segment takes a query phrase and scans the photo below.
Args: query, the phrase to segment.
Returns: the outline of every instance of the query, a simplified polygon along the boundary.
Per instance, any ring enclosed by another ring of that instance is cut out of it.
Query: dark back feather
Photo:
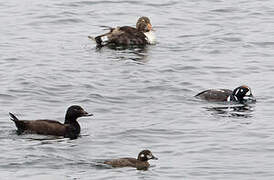
[[[232,91],[228,89],[221,89],[217,90],[211,89],[210,90],[206,90],[202,92],[197,94],[195,97],[198,97],[205,100],[210,101],[227,101],[227,99],[232,93]]]

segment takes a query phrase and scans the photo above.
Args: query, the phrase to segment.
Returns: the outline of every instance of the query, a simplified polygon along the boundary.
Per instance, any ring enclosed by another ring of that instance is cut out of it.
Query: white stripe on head
[[[228,95],[227,101],[230,102],[231,101],[231,97],[229,96]]]
[[[245,95],[250,96],[251,94],[251,92],[249,88],[248,91]]]

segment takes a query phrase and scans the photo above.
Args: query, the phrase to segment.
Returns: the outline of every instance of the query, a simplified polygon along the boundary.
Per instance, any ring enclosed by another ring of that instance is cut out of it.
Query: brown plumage
[[[205,100],[210,101],[227,101],[227,99],[232,93],[232,91],[228,89],[220,89],[214,90],[216,89],[209,89],[211,90],[206,90],[196,95],[196,97],[198,97]]]
[[[18,134],[27,133],[40,134],[45,135],[49,135],[62,136],[67,137],[73,139],[77,138],[80,133],[81,129],[80,126],[77,121],[77,118],[85,116],[92,116],[92,114],[89,114],[85,111],[84,111],[82,107],[75,105],[69,107],[66,113],[65,119],[65,123],[63,124],[57,121],[51,120],[19,120],[16,116],[11,113],[9,113],[12,121],[14,121],[17,128],[17,130]]]
[[[142,18],[139,18],[136,24],[136,28],[128,26],[117,27],[115,28],[110,28],[110,32],[107,33],[96,37],[94,39],[96,42],[98,47],[107,46],[105,45],[112,46],[130,46],[132,45],[143,46],[150,43],[149,42],[145,34],[143,33],[148,32],[153,29],[152,28],[149,18],[145,17],[140,17]],[[92,39],[94,38],[89,37]]]
[[[158,160],[156,159],[159,159],[152,155],[152,154],[149,150],[144,150],[140,152],[137,158],[122,158],[105,161],[104,164],[107,164],[112,166],[113,167],[134,167],[138,169],[139,170],[147,170],[149,168],[150,164],[149,165],[148,160],[153,159]]]

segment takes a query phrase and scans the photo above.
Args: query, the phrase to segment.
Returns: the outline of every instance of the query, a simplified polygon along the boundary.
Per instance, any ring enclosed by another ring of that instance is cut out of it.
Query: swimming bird
[[[109,46],[135,46],[133,45],[140,46],[144,46],[148,44],[154,44],[155,42],[155,38],[154,31],[150,22],[150,18],[144,16],[139,18],[136,24],[136,29],[135,27],[125,26],[113,28],[109,27],[110,31],[106,34],[100,35],[94,38],[90,36],[88,37],[96,41],[98,47]]]
[[[134,167],[138,169],[139,170],[147,170],[149,168],[150,164],[149,165],[148,160],[153,159],[157,160],[158,158],[155,157],[151,152],[152,151],[146,150],[142,150],[138,155],[137,159],[135,158],[122,158],[109,160],[104,162],[104,164],[107,164],[112,166],[113,167]]]
[[[212,89],[206,90],[197,94],[198,95],[194,96],[208,101],[222,102],[226,102],[224,101],[230,102],[230,101],[242,103],[251,102],[255,102],[256,100],[252,93],[250,88],[247,86],[245,84],[234,89],[233,91],[228,89]]]
[[[12,121],[14,121],[17,128],[17,132],[19,135],[23,133],[28,133],[46,135],[62,136],[66,138],[75,139],[79,136],[81,129],[79,123],[77,122],[77,118],[82,117],[88,116],[92,116],[94,114],[90,114],[85,111],[82,107],[77,105],[73,105],[68,108],[65,116],[65,120],[64,124],[61,123],[57,121],[44,119],[42,120],[19,120],[14,114],[10,113],[9,114],[11,118]]]

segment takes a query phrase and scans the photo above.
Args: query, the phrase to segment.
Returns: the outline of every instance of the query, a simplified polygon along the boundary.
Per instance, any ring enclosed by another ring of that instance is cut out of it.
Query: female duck
[[[143,17],[139,18],[136,24],[136,28],[128,26],[117,27],[115,28],[110,28],[110,32],[107,33],[96,37],[94,39],[96,41],[98,47],[107,46],[105,45],[112,46],[133,46],[135,45],[140,46],[144,46],[148,44],[154,44],[155,42],[155,37],[153,31],[152,26],[148,17]],[[94,38],[88,37],[92,39]]]
[[[107,164],[112,166],[113,167],[134,167],[138,169],[139,170],[147,170],[149,168],[150,164],[149,165],[148,160],[153,159],[157,160],[158,158],[154,157],[150,150],[144,150],[140,152],[137,158],[122,158],[105,161],[104,164]]]

